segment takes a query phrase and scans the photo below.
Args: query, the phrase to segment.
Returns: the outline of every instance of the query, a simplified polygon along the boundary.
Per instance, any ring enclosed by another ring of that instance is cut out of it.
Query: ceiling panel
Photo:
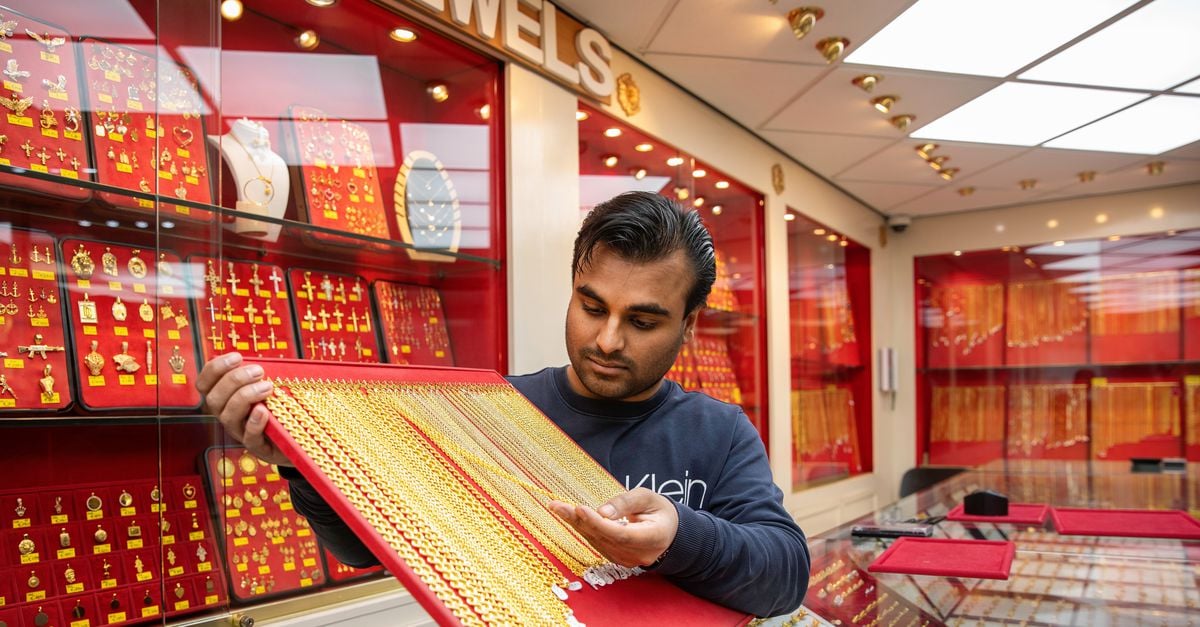
[[[776,131],[761,131],[764,138],[800,162],[827,178],[831,178],[836,173],[862,160],[893,143],[892,139],[809,133],[800,133]]]
[[[1200,141],[1193,143],[1159,155],[1157,159],[1164,160],[1169,160],[1178,158],[1189,159],[1200,159]]]
[[[979,209],[995,206],[1018,204],[1031,201],[1031,192],[1017,189],[995,189],[977,188],[975,192],[968,196],[962,196],[957,191],[959,185],[946,184],[945,186],[929,194],[893,207],[887,212],[919,216],[923,216]]]
[[[759,0],[678,0],[662,27],[643,52],[677,53],[721,57],[807,63],[824,67],[824,60],[808,41],[797,41],[787,23],[770,3]],[[633,15],[642,12],[639,8],[628,11]],[[628,2],[621,2],[617,4],[637,4]],[[589,5],[606,3],[588,2]]]
[[[1167,162],[1162,173],[1158,175],[1149,175],[1145,164],[1158,159],[1143,157],[1140,161],[1110,172],[1097,175],[1094,181],[1087,183],[1076,182],[1041,196],[1038,200],[1068,197],[1072,196],[1119,192],[1200,181],[1200,161],[1177,160]]]
[[[644,56],[648,62],[694,93],[700,96],[718,109],[749,126],[756,127],[781,107],[792,97],[824,72],[826,68],[786,63],[753,61],[668,54],[650,53]]]
[[[1145,156],[1114,153],[1101,153],[1043,148],[1035,148],[1012,159],[993,166],[976,174],[961,175],[957,178],[964,185],[999,188],[1018,187],[1018,182],[1025,179],[1037,179],[1037,188],[1044,191],[1055,189],[1078,182],[1078,173],[1084,171],[1095,171],[1097,180],[1105,173],[1145,160]]]
[[[601,31],[613,42],[630,52],[639,52],[653,35],[664,13],[677,0],[607,0],[598,3],[593,0],[554,0],[554,4]]]
[[[935,184],[924,185],[898,184],[848,181],[841,184],[844,189],[860,199],[882,210],[887,210],[893,207],[936,190],[939,187]]]
[[[917,116],[910,132],[986,92],[999,83],[993,79],[966,77],[951,77],[925,73],[892,70],[877,71],[861,66],[843,66],[829,74],[763,126],[773,130],[814,131],[894,137],[902,135],[889,121],[890,117],[899,114],[911,114]],[[854,78],[869,71],[884,76],[872,93],[868,94],[851,83]],[[871,99],[883,95],[899,96],[899,100],[888,114],[881,113],[870,103]]]
[[[916,153],[916,147],[924,143],[917,140],[907,140],[896,144],[860,163],[836,175],[837,180],[848,180],[919,184],[938,184],[943,182],[939,175]],[[945,167],[959,167],[958,179],[962,179],[1001,161],[1014,157],[1027,149],[1018,147],[940,142],[939,148],[934,154],[949,157]]]

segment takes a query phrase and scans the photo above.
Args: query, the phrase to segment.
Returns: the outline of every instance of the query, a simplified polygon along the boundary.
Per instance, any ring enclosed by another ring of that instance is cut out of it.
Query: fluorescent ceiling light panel
[[[913,138],[1027,146],[1036,145],[1145,98],[1145,94],[1011,82],[1003,84],[950,112],[913,133]]]
[[[1200,79],[1198,79],[1182,85],[1174,90],[1175,92],[1180,93],[1200,94]]]
[[[1010,75],[1134,3],[1130,0],[1013,0],[1003,2],[992,2],[953,0],[920,0],[847,56],[844,62],[999,77]]]
[[[1156,0],[1025,72],[1018,78],[1056,82],[1153,90],[1167,89],[1195,75],[1200,67],[1200,46],[1196,42],[1197,32],[1200,27],[1200,3],[1195,0]],[[1138,51],[1153,52],[1148,56]]]
[[[1200,97],[1162,95],[1151,99],[1046,143],[1046,147],[1141,154],[1158,154],[1200,140]]]

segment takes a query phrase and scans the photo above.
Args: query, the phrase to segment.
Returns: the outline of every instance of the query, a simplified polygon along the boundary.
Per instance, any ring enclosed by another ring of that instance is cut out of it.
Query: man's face
[[[588,397],[630,401],[644,400],[654,394],[675,360],[680,348],[693,335],[697,312],[684,316],[686,296],[694,280],[694,274],[683,251],[677,251],[665,259],[648,263],[629,262],[602,245],[594,250],[590,264],[575,275],[573,293],[566,320],[566,342],[571,365],[567,375],[574,391]]]

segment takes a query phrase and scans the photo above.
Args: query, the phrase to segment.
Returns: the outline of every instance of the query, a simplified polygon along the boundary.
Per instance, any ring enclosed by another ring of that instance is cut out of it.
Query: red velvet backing
[[[1142,510],[1063,508],[1051,508],[1051,515],[1058,533],[1065,535],[1083,535],[1182,539],[1200,540],[1200,523],[1185,512],[1174,510]]]
[[[1000,579],[1008,579],[1012,562],[1015,555],[1015,546],[1012,542],[931,538],[905,538],[898,539],[871,564],[868,571],[946,577]]]

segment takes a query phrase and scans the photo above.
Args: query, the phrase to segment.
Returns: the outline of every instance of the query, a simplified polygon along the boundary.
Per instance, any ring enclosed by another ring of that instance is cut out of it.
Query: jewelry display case
[[[248,357],[284,357],[309,361],[457,365],[505,372],[507,362],[502,65],[413,18],[371,3],[225,2],[54,3],[0,0],[0,66],[4,71],[0,143],[0,426],[17,446],[5,454],[0,486],[0,623],[10,625],[229,624],[231,613],[281,615],[332,596],[345,600],[380,591],[386,575],[381,568],[356,569],[337,562],[294,510],[278,470],[243,453],[204,410],[196,379],[206,360],[235,349]]]
[[[700,390],[719,400],[740,405],[767,443],[765,257],[762,194],[691,156],[582,102],[576,115],[579,122],[581,213],[620,192],[634,190],[651,191],[673,198],[700,213],[712,236],[716,255],[716,278],[705,309],[701,311],[693,343],[685,344],[668,377],[688,390]]]
[[[1196,301],[1200,231],[1172,231],[1146,235],[1131,235],[921,257],[916,259],[918,398],[918,449],[925,464],[974,465],[998,458],[1075,460],[1180,457],[1199,459],[1195,391],[1198,385],[1200,342]]]
[[[872,470],[871,406],[870,251],[866,247],[791,209],[787,211],[791,376],[793,485],[796,489]]]

